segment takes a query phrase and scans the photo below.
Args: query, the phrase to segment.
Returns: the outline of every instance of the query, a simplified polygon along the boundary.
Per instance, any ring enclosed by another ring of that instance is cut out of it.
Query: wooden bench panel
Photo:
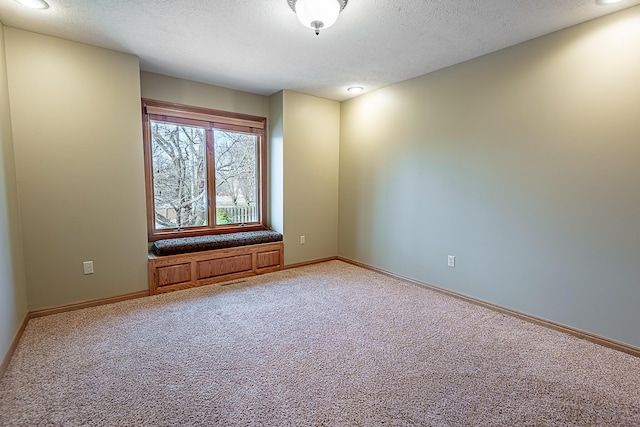
[[[257,253],[257,269],[262,269],[280,265],[282,261],[281,258],[283,252],[276,250],[271,250],[273,251],[268,251]]]
[[[197,278],[199,280],[236,273],[252,271],[252,258],[251,254],[246,254],[210,260],[200,261],[197,264]]]
[[[190,263],[182,263],[184,264],[170,265],[171,266],[158,267],[157,274],[158,286],[162,286],[173,285],[180,283],[187,282],[191,282],[191,267]]]
[[[275,243],[269,243],[183,254],[162,256],[149,255],[148,267],[149,271],[149,289],[151,295],[199,286],[222,282],[283,269],[284,265],[284,242]]]

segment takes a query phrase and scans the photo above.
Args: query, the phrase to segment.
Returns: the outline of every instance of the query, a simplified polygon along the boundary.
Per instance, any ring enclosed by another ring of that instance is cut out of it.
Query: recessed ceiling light
[[[358,87],[350,87],[346,90],[349,90],[347,91],[354,94],[363,92],[364,90],[364,88],[362,87],[356,86]]]
[[[622,0],[596,0],[596,4],[601,5],[607,5],[617,3],[621,1]]]
[[[49,4],[44,0],[15,0],[19,3],[24,6],[34,9],[45,9],[49,8]]]

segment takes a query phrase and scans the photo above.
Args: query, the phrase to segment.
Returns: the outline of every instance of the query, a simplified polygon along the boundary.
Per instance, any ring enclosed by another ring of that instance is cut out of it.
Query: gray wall
[[[269,208],[270,224],[273,229],[284,234],[284,145],[284,125],[283,127],[284,115],[283,105],[284,99],[284,92],[280,91],[272,95],[269,99],[269,107],[270,113],[268,122],[269,132],[269,157],[268,161],[269,169]]]
[[[22,250],[22,243],[17,196],[11,118],[9,106],[8,87],[4,38],[4,26],[0,23],[0,363],[3,360],[27,312],[27,301],[26,282],[24,276],[24,264]]]
[[[369,94],[342,103],[340,153],[339,255],[461,293],[640,347],[640,163],[640,7],[636,7]],[[447,255],[456,255],[456,268],[447,268]]]

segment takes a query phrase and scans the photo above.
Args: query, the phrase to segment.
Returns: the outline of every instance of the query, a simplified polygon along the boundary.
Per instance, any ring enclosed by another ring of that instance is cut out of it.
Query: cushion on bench
[[[151,250],[155,255],[161,256],[228,248],[242,246],[282,241],[284,237],[280,233],[270,230],[262,230],[258,231],[242,232],[233,233],[201,236],[177,238],[159,240],[153,243]]]

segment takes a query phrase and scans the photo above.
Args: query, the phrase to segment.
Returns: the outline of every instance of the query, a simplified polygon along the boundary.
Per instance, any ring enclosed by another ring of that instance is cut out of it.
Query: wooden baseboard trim
[[[310,265],[317,264],[340,259],[338,256],[332,256],[334,257],[329,257],[325,258],[312,260],[293,264],[286,265],[285,264],[284,269],[291,269]]]
[[[137,292],[99,299],[75,303],[61,306],[42,309],[30,311],[28,314],[29,319],[45,316],[92,307],[124,301],[149,296],[149,290]]]
[[[7,368],[21,338],[26,327],[28,323],[29,317],[27,313],[24,318],[9,347],[0,365],[0,378],[2,378]]]
[[[578,338],[586,340],[602,346],[626,353],[636,357],[640,357],[640,348],[603,337],[531,315],[520,312],[449,290],[394,273],[366,264],[357,261],[342,257],[337,257],[338,260],[401,280],[444,294],[448,295],[467,302],[487,308],[500,313],[515,317],[528,322],[574,336]]]

